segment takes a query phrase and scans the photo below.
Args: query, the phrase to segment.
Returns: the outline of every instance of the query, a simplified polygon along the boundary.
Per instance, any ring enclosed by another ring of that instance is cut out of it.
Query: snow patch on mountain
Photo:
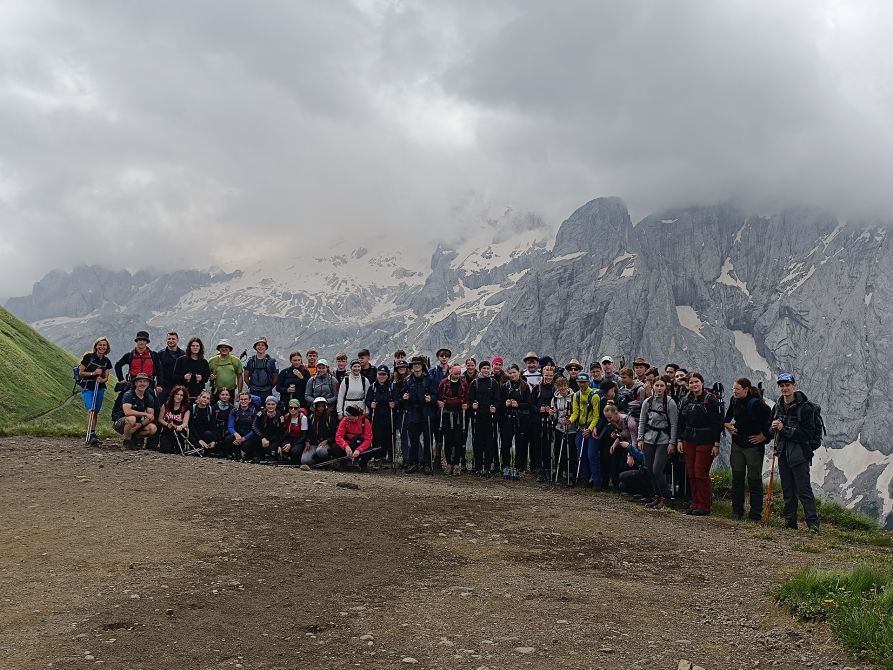
[[[751,334],[738,330],[732,330],[736,349],[740,352],[746,365],[754,372],[761,372],[767,379],[771,378],[771,370],[768,361],[758,352],[755,340]]]
[[[704,336],[701,331],[707,324],[702,321],[694,308],[688,305],[676,305],[676,311],[678,320],[681,326],[703,338]]]
[[[844,484],[835,483],[829,488],[849,506],[855,505],[856,480],[874,467],[878,472],[876,483],[876,491],[882,501],[882,512],[885,517],[893,514],[893,499],[890,495],[890,487],[893,480],[893,454],[886,455],[878,451],[868,449],[862,444],[860,435],[857,439],[841,448],[831,449],[823,447],[815,451],[811,468],[811,479],[822,487],[835,470],[842,473],[844,478]],[[865,496],[864,487],[859,490]]]
[[[747,287],[746,283],[737,278],[732,276],[734,272],[734,267],[730,258],[727,257],[721,269],[721,272],[716,281],[722,284],[738,288],[750,298],[750,293]]]

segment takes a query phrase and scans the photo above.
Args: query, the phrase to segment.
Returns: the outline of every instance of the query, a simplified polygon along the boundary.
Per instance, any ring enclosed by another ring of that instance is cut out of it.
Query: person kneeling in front
[[[124,394],[122,404],[123,416],[116,420],[114,425],[115,431],[124,436],[123,448],[139,448],[143,446],[143,439],[157,433],[157,427],[155,420],[155,396],[147,390],[152,380],[148,374],[140,372],[132,380],[133,388]]]

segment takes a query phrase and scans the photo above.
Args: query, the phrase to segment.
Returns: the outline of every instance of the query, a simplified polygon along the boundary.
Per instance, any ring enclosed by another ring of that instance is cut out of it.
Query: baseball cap
[[[377,369],[377,373],[380,374],[390,375],[390,371],[389,368],[385,365],[379,365]]]
[[[322,358],[317,361],[317,367],[323,366],[325,367],[329,367],[329,363],[328,363],[327,359]]]
[[[289,401],[288,406],[291,407],[300,407],[300,402],[298,399],[294,398]]]
[[[603,356],[599,359],[601,363],[603,363],[607,362],[612,364],[614,363],[613,359],[609,356]]]
[[[315,405],[319,403],[323,403],[328,404],[327,398],[319,396],[321,397],[316,397],[313,402],[314,406]]]
[[[587,384],[590,380],[589,374],[585,373],[582,372],[578,374],[576,378],[578,382],[587,382]]]
[[[779,374],[777,378],[777,384],[780,384],[786,382],[792,383],[796,383],[793,374],[786,372],[782,372],[784,373]]]

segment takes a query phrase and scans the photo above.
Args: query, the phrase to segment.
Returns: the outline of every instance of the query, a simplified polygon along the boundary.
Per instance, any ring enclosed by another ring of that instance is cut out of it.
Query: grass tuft
[[[779,587],[775,594],[777,601],[785,606],[798,618],[811,621],[826,621],[830,624],[833,635],[860,658],[876,663],[885,670],[893,670],[893,571],[889,568],[861,565],[845,572],[831,572],[808,568],[801,570]]]

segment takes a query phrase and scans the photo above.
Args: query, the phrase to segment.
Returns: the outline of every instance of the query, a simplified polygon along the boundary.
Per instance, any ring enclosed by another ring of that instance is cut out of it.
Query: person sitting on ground
[[[211,394],[207,389],[203,389],[197,396],[190,412],[189,429],[189,438],[194,448],[201,449],[204,455],[213,456],[220,456],[222,452],[218,448],[217,418],[215,409],[211,404]]]
[[[325,359],[320,359],[314,362],[317,370],[316,374],[308,380],[305,392],[305,400],[308,404],[314,402],[314,398],[324,397],[327,401],[331,410],[335,413],[338,397],[339,385],[334,376],[329,373],[328,361]]]
[[[232,445],[225,440],[228,434],[229,418],[233,408],[231,401],[231,396],[229,390],[223,389],[220,393],[218,399],[213,404],[215,415],[215,422],[214,435],[220,455],[229,459],[236,458],[233,452]]]
[[[682,439],[679,451],[685,456],[685,464],[691,488],[692,507],[686,513],[695,516],[705,516],[710,514],[712,506],[712,486],[709,473],[713,461],[719,454],[723,419],[716,397],[706,391],[704,387],[704,378],[700,373],[694,372],[688,376],[688,391],[681,405],[679,433]]]
[[[732,473],[732,511],[738,520],[744,519],[744,491],[746,480],[750,493],[750,508],[748,518],[752,521],[760,521],[762,514],[763,485],[762,472],[766,446],[769,440],[772,411],[763,400],[760,390],[751,384],[749,379],[742,377],[735,381],[732,388],[733,397],[726,412],[724,426],[732,438],[730,461]]]
[[[294,351],[289,355],[290,367],[284,369],[279,372],[276,389],[279,394],[280,404],[288,408],[291,399],[297,399],[302,407],[305,401],[306,387],[311,375],[308,369],[303,365],[301,352]]]
[[[227,432],[225,439],[226,450],[233,455],[233,458],[240,458],[245,460],[247,454],[254,450],[253,442],[255,437],[253,430],[254,419],[259,409],[261,399],[252,395],[246,391],[242,391],[238,397],[238,404],[230,410]]]
[[[335,378],[340,385],[349,373],[347,369],[348,365],[348,355],[344,352],[339,352],[335,357],[336,366],[332,373]]]
[[[253,462],[262,461],[272,458],[278,454],[285,437],[285,428],[282,416],[279,411],[277,398],[271,395],[265,399],[263,410],[255,414],[252,426],[254,438],[249,444],[249,456]]]
[[[152,392],[148,390],[152,382],[152,378],[147,373],[141,372],[131,379],[133,388],[123,394],[122,407],[123,415],[114,422],[114,430],[124,436],[123,445],[125,449],[142,448],[144,439],[156,434],[155,411],[156,398]]]
[[[100,441],[95,432],[97,418],[102,407],[105,391],[112,365],[109,356],[111,347],[108,339],[104,336],[96,339],[93,344],[92,351],[84,354],[78,367],[78,375],[81,380],[80,385],[82,389],[81,393],[84,406],[87,411],[87,432],[86,441],[91,444],[96,444]]]
[[[370,384],[366,377],[361,374],[361,365],[360,361],[355,359],[351,362],[349,374],[340,385],[338,390],[337,413],[340,420],[345,416],[347,406],[355,406],[365,412],[365,407],[366,397]]]
[[[232,354],[232,346],[227,339],[221,339],[216,347],[217,354],[209,360],[209,379],[212,385],[213,396],[218,398],[222,389],[228,389],[231,399],[237,397],[236,392],[241,393],[243,386],[243,367],[241,361]]]
[[[288,411],[282,419],[285,431],[282,443],[277,450],[277,454],[281,460],[293,462],[302,456],[309,426],[306,412],[297,398],[292,398],[288,404]]]
[[[815,405],[810,402],[804,393],[798,390],[794,376],[790,373],[783,373],[778,376],[777,381],[781,396],[773,411],[773,420],[770,424],[775,436],[775,450],[778,457],[779,471],[784,499],[784,514],[787,528],[796,529],[798,501],[802,505],[807,526],[812,532],[819,533],[819,519],[810,479],[810,469],[815,448],[819,447],[823,426]]]
[[[626,463],[627,469],[620,473],[620,489],[622,493],[643,498],[651,498],[651,479],[650,474],[644,465],[645,457],[642,451],[636,446],[630,443],[627,449]]]
[[[160,453],[172,454],[179,453],[188,441],[188,431],[190,420],[191,399],[185,386],[177,385],[171,389],[167,399],[162,407],[158,422],[161,429],[160,436]]]
[[[309,421],[305,446],[301,455],[301,464],[310,466],[329,459],[329,449],[334,443],[338,426],[338,422],[325,397],[316,397],[313,402],[313,413]]]
[[[204,346],[202,340],[197,337],[192,337],[188,342],[184,356],[177,358],[174,368],[173,375],[176,384],[185,385],[191,398],[197,398],[208,382],[210,375],[210,367],[204,356]]]
[[[665,379],[658,378],[653,384],[653,395],[646,399],[642,406],[638,428],[637,443],[644,453],[643,465],[651,478],[652,499],[647,502],[647,507],[660,509],[666,505],[672,496],[664,472],[668,459],[676,450],[678,431],[678,409],[675,401],[667,396],[668,385]]]
[[[276,385],[278,377],[277,361],[268,355],[268,343],[266,337],[261,337],[254,343],[253,347],[256,353],[249,358],[244,367],[244,381],[251,393],[265,399],[271,395]]]
[[[359,464],[360,470],[365,472],[368,462],[372,457],[371,451],[372,435],[371,421],[366,418],[362,408],[352,405],[347,405],[344,416],[341,420],[336,433],[334,449],[330,450],[329,454],[330,458],[338,458],[342,455]],[[336,453],[340,450],[341,454]]]

